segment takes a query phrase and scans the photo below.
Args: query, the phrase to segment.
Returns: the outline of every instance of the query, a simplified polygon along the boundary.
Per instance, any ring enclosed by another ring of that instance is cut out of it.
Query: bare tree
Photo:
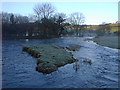
[[[16,15],[14,19],[14,20],[16,24],[27,23],[29,22],[29,20],[27,16]]]
[[[82,25],[84,23],[85,19],[84,15],[82,13],[76,12],[71,14],[70,13],[69,21],[71,24],[76,25]]]
[[[36,14],[38,18],[38,20],[39,20],[43,18],[48,18],[52,16],[55,10],[55,7],[50,3],[39,3],[41,4],[37,4],[34,8],[34,11]]]
[[[37,20],[37,19],[36,15],[30,15],[28,16],[29,22],[36,22]]]
[[[2,23],[8,23],[6,24],[10,23],[8,24],[12,23],[10,22],[10,18],[12,14],[13,13],[2,12]]]
[[[24,23],[28,23],[29,21],[28,17],[26,16],[19,15],[10,13],[6,13],[2,12],[2,22],[5,23],[10,24],[17,23],[15,24]]]
[[[77,12],[70,14],[70,17],[68,19],[69,23],[73,25],[74,25],[74,27],[76,30],[76,35],[79,36],[80,36],[79,31],[81,34],[81,29],[82,25],[85,21],[85,18],[83,14],[78,12]]]
[[[56,13],[55,15],[54,13],[54,17],[57,19],[60,17],[64,19],[66,18],[66,14],[64,13]]]

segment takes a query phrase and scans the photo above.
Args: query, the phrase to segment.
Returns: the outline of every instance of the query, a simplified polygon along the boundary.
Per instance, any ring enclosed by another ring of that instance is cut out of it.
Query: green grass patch
[[[120,37],[116,36],[98,36],[100,37],[93,38],[93,41],[100,45],[107,46],[107,47],[120,49],[120,44],[119,46],[120,38]]]
[[[29,46],[31,47],[25,46],[23,47],[23,51],[25,51],[29,53],[31,55],[37,58],[37,65],[36,70],[40,72],[48,74],[52,72],[57,70],[58,68],[59,67],[65,65],[69,63],[72,63],[76,61],[76,59],[74,59],[72,53],[68,52],[62,47],[54,45],[42,44],[38,46]]]

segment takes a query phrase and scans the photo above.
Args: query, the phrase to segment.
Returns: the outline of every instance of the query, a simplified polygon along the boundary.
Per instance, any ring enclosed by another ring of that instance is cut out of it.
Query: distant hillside
[[[118,31],[118,26],[120,29],[120,24],[116,24],[118,23],[114,24],[106,24],[110,29],[110,31]],[[96,30],[100,28],[100,25],[87,25],[86,29],[91,30]],[[105,26],[104,24],[103,26]]]
[[[112,32],[113,31],[118,31],[118,28],[120,28],[120,23],[118,24],[110,24]]]
[[[98,30],[100,28],[100,26],[105,26],[106,25],[107,27],[109,27],[110,31],[118,31],[118,26],[120,28],[120,23],[119,24],[116,23],[115,24],[105,24],[105,25],[83,25],[85,30]],[[67,26],[65,26],[67,30],[68,29],[68,30],[75,30],[76,29],[74,25],[67,25]],[[80,29],[79,27],[78,29]],[[79,26],[80,27],[80,26]],[[83,28],[82,28],[83,29]]]

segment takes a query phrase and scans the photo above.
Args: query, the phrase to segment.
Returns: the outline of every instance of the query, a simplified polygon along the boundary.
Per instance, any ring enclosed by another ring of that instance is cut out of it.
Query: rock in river
[[[66,48],[71,51],[78,51],[80,47],[80,45],[72,44],[74,45],[71,45],[67,47]]]

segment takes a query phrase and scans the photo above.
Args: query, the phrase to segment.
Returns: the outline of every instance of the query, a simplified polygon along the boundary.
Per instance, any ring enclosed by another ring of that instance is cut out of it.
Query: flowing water
[[[120,74],[118,70],[118,66],[120,62],[120,60],[118,57],[118,49],[114,49],[103,46],[98,45],[95,43],[91,41],[84,41],[84,36],[83,38],[77,37],[60,37],[62,38],[46,39],[42,39],[22,40],[5,40],[3,41],[2,54],[2,68],[3,72],[2,79],[2,84],[3,88],[118,88],[118,77]],[[58,71],[56,71],[50,74],[43,74],[35,70],[36,64],[36,59],[25,52],[22,51],[22,46],[29,45],[27,46],[43,44],[41,43],[48,44],[54,44],[62,46],[67,46],[72,44],[76,44],[81,45],[81,47],[79,51],[73,51],[74,58],[78,59],[80,61],[76,62],[79,66],[76,70],[74,67],[75,63],[69,64],[66,65],[58,68]],[[89,60],[93,63],[90,64],[86,62],[83,61],[85,60]]]

